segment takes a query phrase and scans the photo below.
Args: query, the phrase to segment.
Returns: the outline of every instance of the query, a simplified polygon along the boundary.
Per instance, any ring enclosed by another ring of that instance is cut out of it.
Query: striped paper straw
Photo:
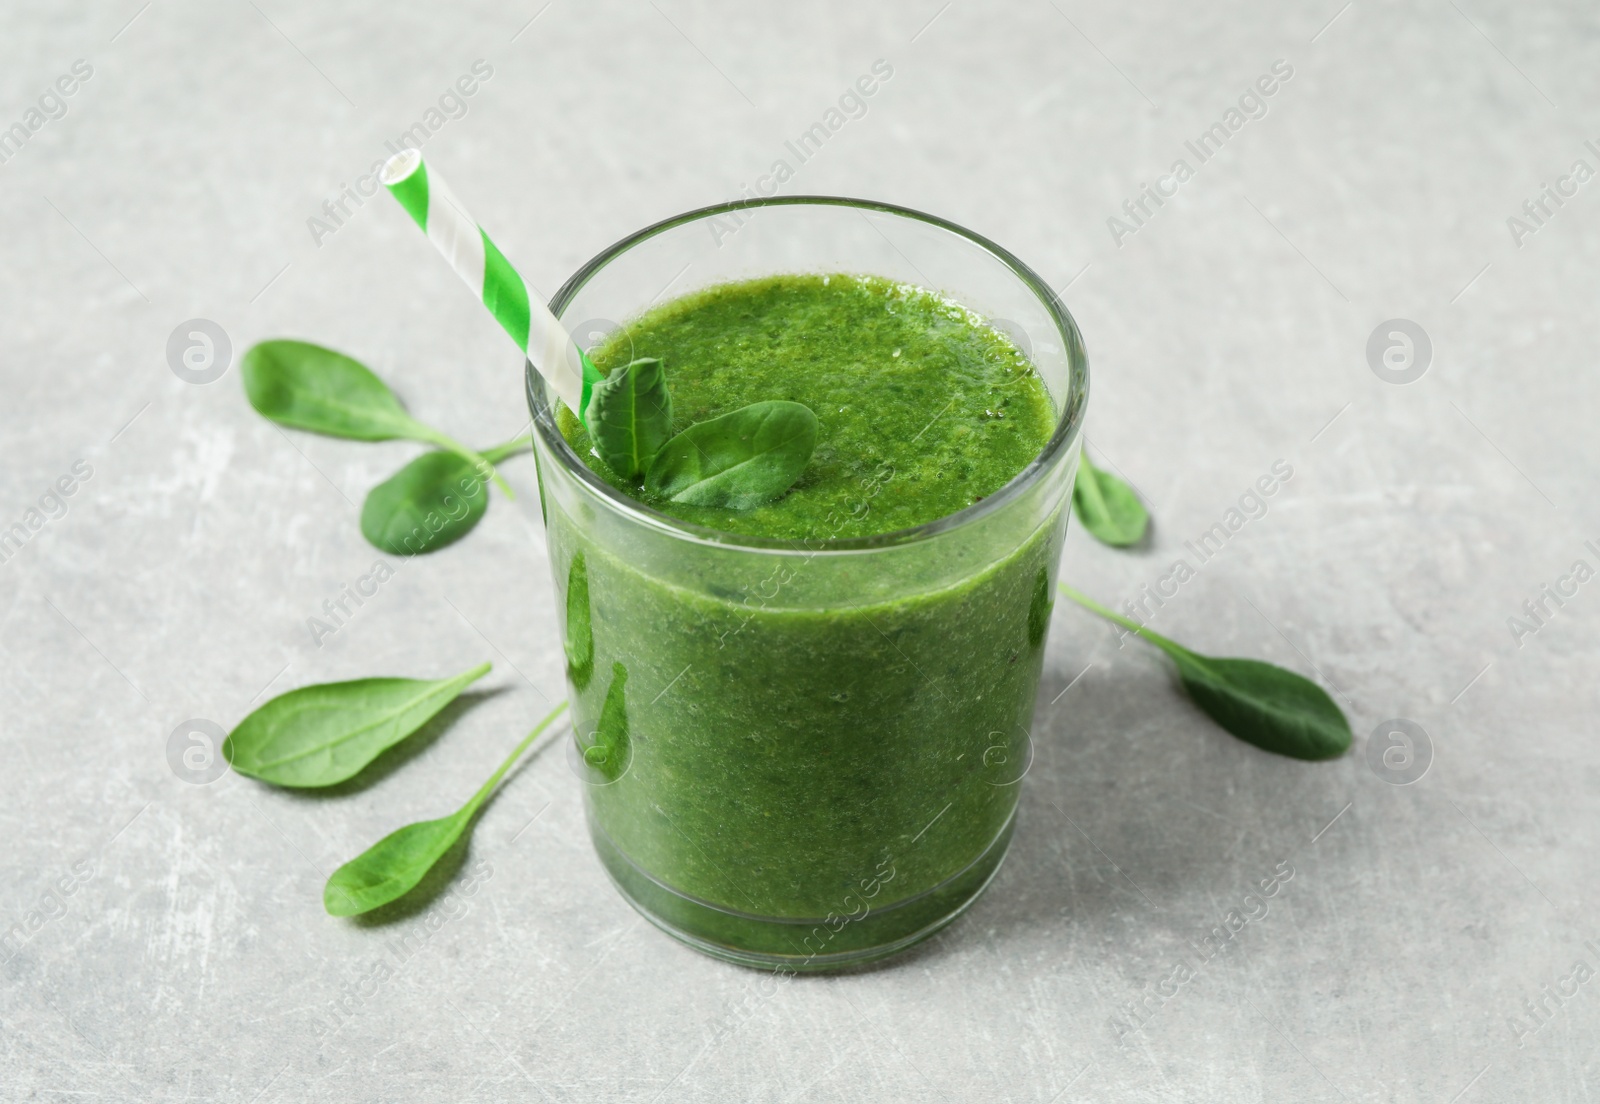
[[[602,377],[584,352],[466,210],[443,179],[426,166],[419,150],[408,148],[388,159],[380,173],[380,180],[417,223],[430,240],[532,362],[556,395],[582,419],[586,413],[592,385]]]

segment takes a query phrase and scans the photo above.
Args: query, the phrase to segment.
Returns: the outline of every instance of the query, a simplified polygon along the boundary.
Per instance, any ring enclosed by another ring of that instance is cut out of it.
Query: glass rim
[[[1069,363],[1067,391],[1054,433],[1030,462],[1000,489],[972,505],[922,524],[867,536],[838,539],[783,539],[731,533],[675,518],[611,487],[585,464],[559,430],[543,379],[529,360],[525,362],[525,381],[535,428],[545,446],[589,491],[632,520],[675,537],[734,550],[817,554],[862,552],[926,540],[972,524],[1012,503],[1041,479],[1056,458],[1077,438],[1088,406],[1089,371],[1080,331],[1060,298],[1034,270],[1004,247],[949,220],[892,203],[839,196],[797,195],[732,201],[694,209],[653,223],[611,244],[580,267],[558,290],[548,306],[557,317],[603,268],[636,246],[678,226],[733,212],[780,206],[832,206],[887,213],[927,224],[967,240],[996,258],[1038,298],[1062,340]]]

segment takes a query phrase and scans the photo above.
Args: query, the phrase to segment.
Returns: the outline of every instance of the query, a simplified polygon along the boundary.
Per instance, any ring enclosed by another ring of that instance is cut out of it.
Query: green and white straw
[[[419,151],[410,147],[391,157],[381,169],[380,180],[418,224],[435,246],[517,344],[557,396],[582,419],[586,414],[592,385],[602,378],[582,349],[470,215],[443,179],[426,165]]]

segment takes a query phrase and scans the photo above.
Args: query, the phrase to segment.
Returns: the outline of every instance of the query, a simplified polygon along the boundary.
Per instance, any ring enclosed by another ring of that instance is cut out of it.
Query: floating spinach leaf
[[[622,477],[632,479],[643,475],[652,459],[671,436],[672,408],[661,359],[641,358],[618,368],[593,386],[587,418],[596,449],[608,465]]]
[[[1117,547],[1131,546],[1143,539],[1148,527],[1148,514],[1133,490],[1123,480],[1094,466],[1085,451],[1081,456],[1073,492],[1073,503],[1076,514],[1086,529],[1103,543]]]
[[[722,416],[692,425],[666,443],[651,463],[644,484],[647,492],[684,504],[747,510],[780,497],[800,477],[815,447],[820,425],[814,413],[802,404],[780,399],[751,404]]]
[[[1057,584],[1062,593],[1084,607],[1136,633],[1166,652],[1174,660],[1182,685],[1195,703],[1231,734],[1266,751],[1304,760],[1323,760],[1340,756],[1351,746],[1352,734],[1346,717],[1325,691],[1304,677],[1271,664],[1251,659],[1202,656],[1112,611],[1066,585]]]
[[[434,681],[399,678],[372,678],[307,686],[275,697],[246,717],[225,740],[222,754],[237,772],[282,786],[299,788],[331,786],[353,776],[384,751],[417,730],[492,667],[485,662],[458,676]]]
[[[391,477],[368,492],[359,520],[363,536],[378,549],[396,555],[416,555],[435,551],[458,541],[474,528],[487,510],[488,496],[483,492],[484,479],[476,465],[451,452],[429,451],[411,461]],[[483,452],[483,458],[493,464],[531,445],[525,437]]]
[[[475,815],[498,783],[539,734],[563,712],[567,703],[563,702],[544,717],[503,762],[483,786],[456,812],[443,818],[409,824],[393,832],[354,859],[339,867],[330,877],[324,889],[324,907],[331,916],[350,916],[364,913],[399,898],[417,886],[428,871],[470,828]]]
[[[617,661],[612,668],[612,680],[603,703],[597,729],[586,740],[575,735],[583,761],[587,766],[595,770],[608,782],[616,781],[624,772],[630,759],[629,726],[625,701],[626,667]]]
[[[594,671],[594,646],[591,617],[588,576],[584,555],[580,552],[574,555],[568,572],[565,601],[566,625],[564,645],[568,674],[577,690],[585,689]]]
[[[241,373],[248,399],[260,414],[282,425],[335,437],[367,441],[410,439],[428,443],[455,454],[494,479],[509,498],[512,492],[487,459],[410,416],[390,388],[364,365],[335,350],[296,340],[272,340],[255,344],[241,359]]]

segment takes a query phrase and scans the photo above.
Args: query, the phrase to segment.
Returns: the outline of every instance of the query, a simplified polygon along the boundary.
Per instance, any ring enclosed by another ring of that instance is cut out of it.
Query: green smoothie
[[[585,466],[618,491],[674,518],[728,534],[796,542],[789,551],[756,553],[646,534],[635,539],[581,502],[570,474],[541,468],[550,549],[561,595],[575,735],[589,774],[588,809],[598,852],[621,888],[653,920],[703,949],[742,961],[820,969],[899,948],[945,922],[985,885],[1003,856],[1030,747],[1027,743],[1062,532],[1064,499],[1021,521],[1018,509],[924,542],[901,542],[865,557],[828,552],[823,542],[897,532],[956,513],[1000,491],[1036,457],[1054,432],[1058,411],[1025,354],[972,311],[926,290],[871,277],[790,275],[719,286],[667,302],[631,322],[592,356],[602,372],[647,355],[664,361],[677,429],[763,399],[803,402],[820,419],[819,443],[801,479],[776,502],[743,512],[649,500],[638,485],[608,470],[569,411],[559,411],[560,431]]]
[[[809,406],[822,423],[818,446],[802,478],[786,495],[766,507],[737,511],[645,500],[671,516],[730,533],[788,539],[857,537],[912,527],[957,512],[999,489],[1036,456],[1054,429],[1055,409],[1030,363],[1011,341],[961,306],[921,289],[877,278],[836,275],[775,277],[713,288],[672,301],[636,320],[593,354],[595,365],[605,372],[637,357],[658,356],[665,363],[677,429],[757,401],[782,398]],[[589,467],[618,489],[638,497],[638,488],[618,478],[592,450],[587,432],[570,412],[562,421],[563,433]],[[855,513],[863,483],[880,481],[891,471],[868,511]]]

